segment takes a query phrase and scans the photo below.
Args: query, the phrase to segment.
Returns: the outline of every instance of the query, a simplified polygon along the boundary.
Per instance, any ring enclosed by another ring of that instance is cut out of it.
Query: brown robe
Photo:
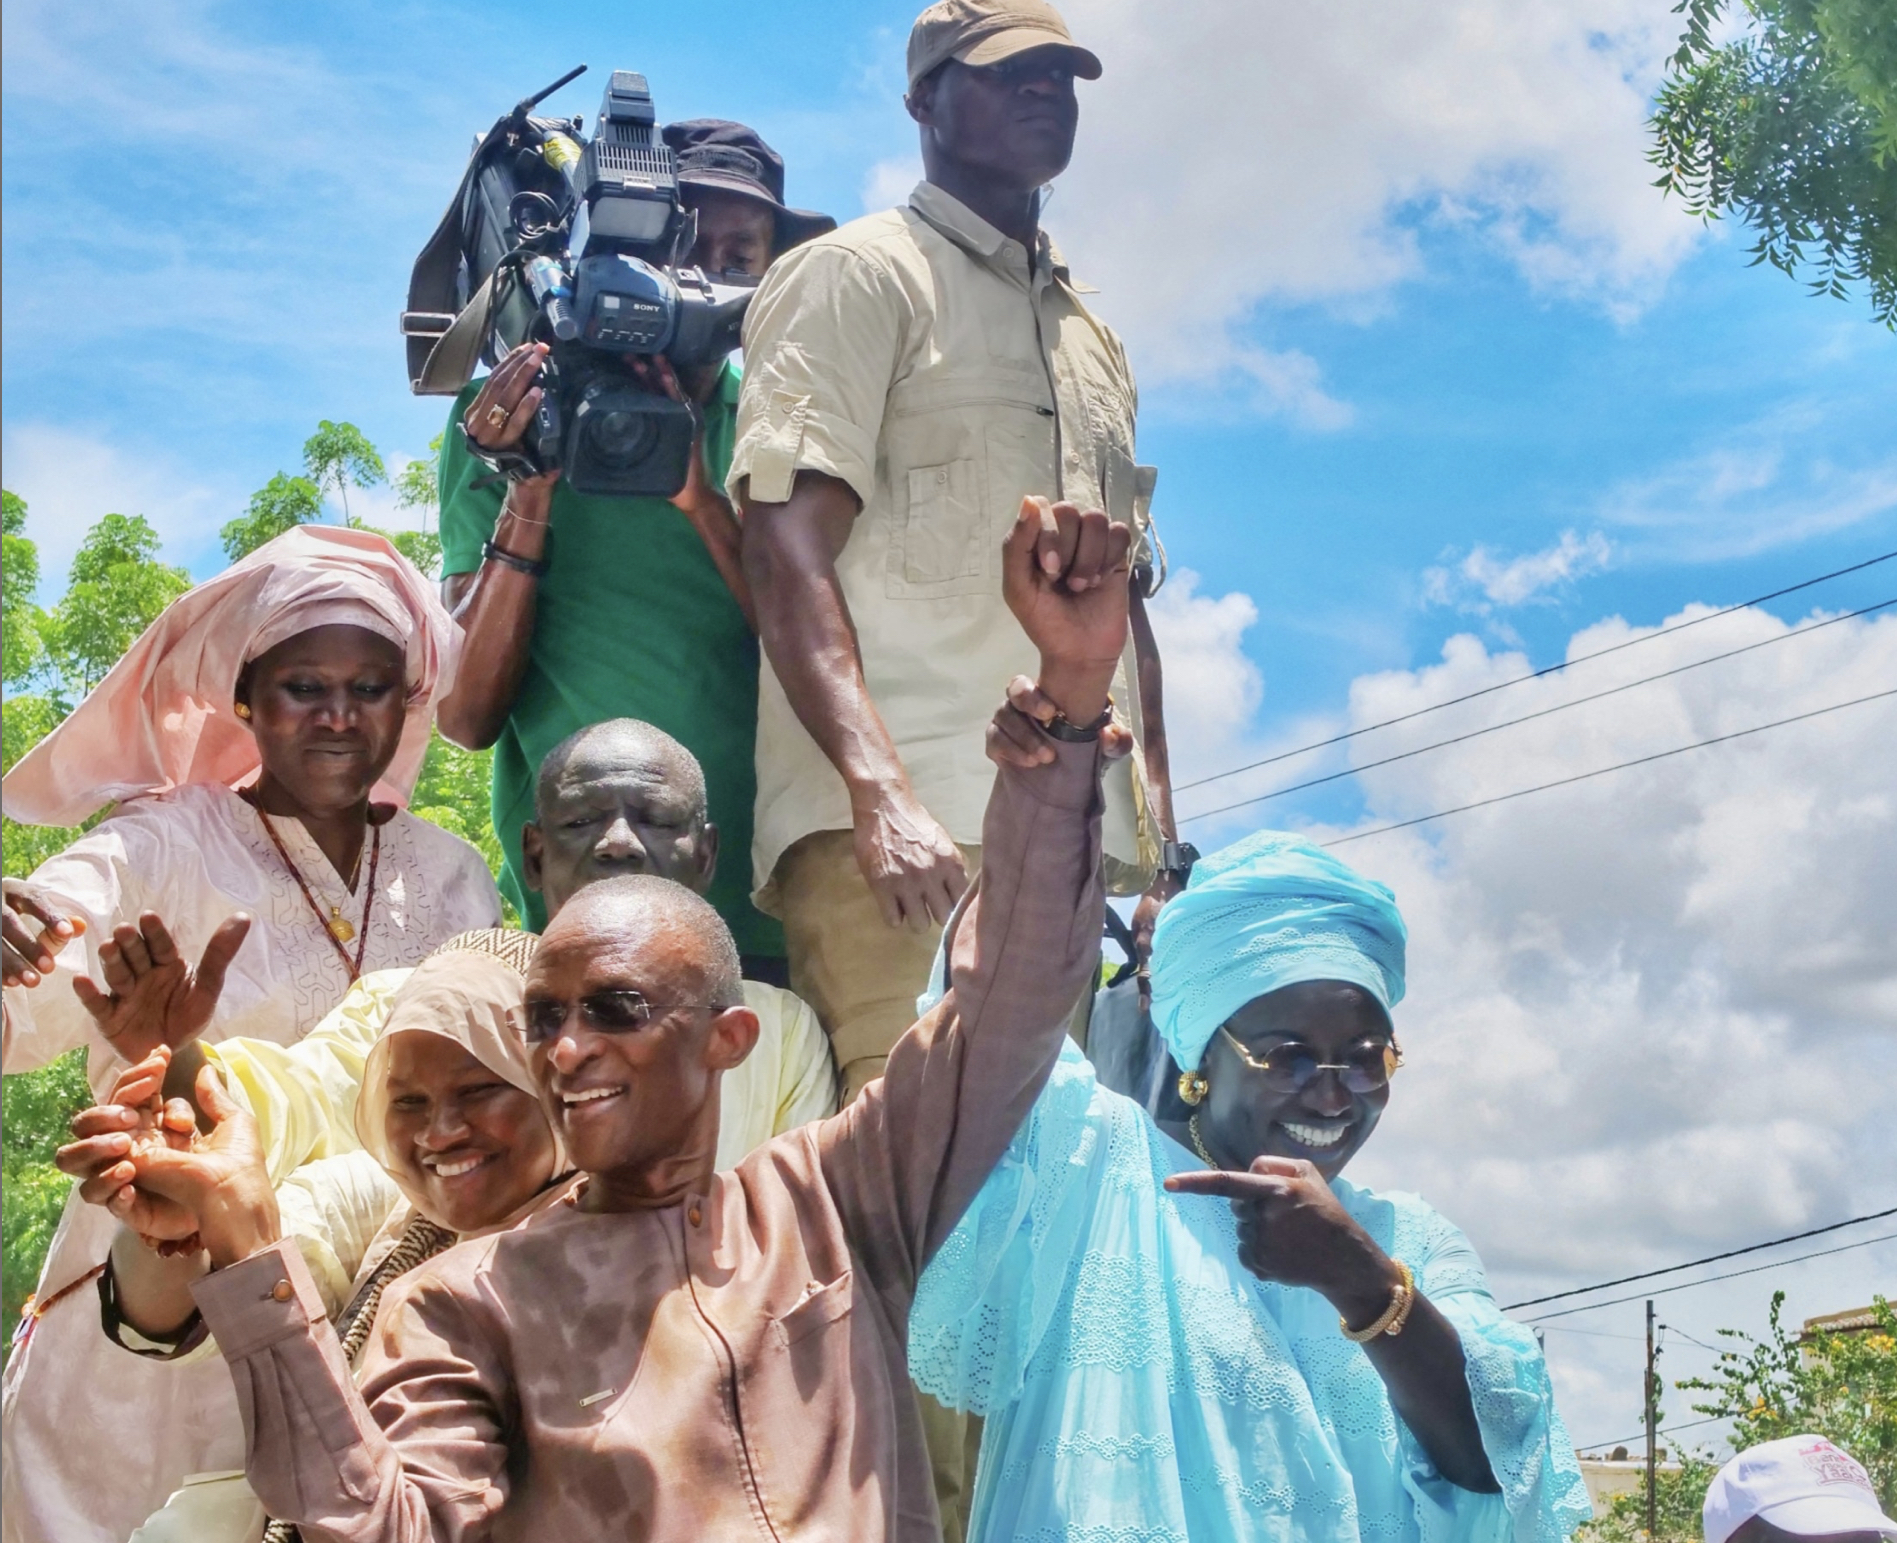
[[[198,1283],[196,1295],[231,1368],[248,1435],[248,1478],[273,1515],[297,1521],[307,1538],[367,1543],[735,1539],[934,1540],[937,1530],[929,1464],[906,1368],[906,1325],[918,1277],[1003,1153],[1051,1070],[1072,1005],[1089,986],[1102,920],[1098,747],[1060,744],[1053,765],[998,772],[984,827],[984,870],[953,937],[951,994],[894,1047],[885,1077],[839,1115],[777,1138],[679,1204],[662,1210],[596,1215],[556,1204],[510,1232],[463,1243],[422,1266],[389,1292],[355,1387],[295,1250],[279,1244]]]

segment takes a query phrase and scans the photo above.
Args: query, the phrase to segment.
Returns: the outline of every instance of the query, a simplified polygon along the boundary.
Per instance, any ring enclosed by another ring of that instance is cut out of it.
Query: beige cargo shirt
[[[1030,273],[1027,250],[927,181],[904,207],[864,218],[793,250],[772,267],[748,311],[737,439],[727,484],[757,502],[786,501],[798,470],[811,469],[846,481],[863,506],[836,568],[856,628],[867,685],[919,798],[959,843],[976,844],[995,769],[982,748],[992,705],[1015,673],[1034,674],[1037,656],[1001,597],[1000,544],[1025,494],[1067,498],[1147,532],[1154,471],[1134,463],[1135,388],[1119,338],[1093,315],[1044,232]],[[754,872],[760,905],[772,909],[771,877],[783,851],[807,833],[852,827],[846,784],[799,721],[767,659],[760,678]],[[1158,856],[1158,840],[1137,752],[1109,773],[1104,835],[1111,885],[1119,893],[1142,889]],[[1131,643],[1112,691],[1120,717],[1141,737]]]

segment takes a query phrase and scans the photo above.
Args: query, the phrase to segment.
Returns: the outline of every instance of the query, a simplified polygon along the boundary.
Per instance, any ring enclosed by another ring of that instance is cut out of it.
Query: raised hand
[[[1025,676],[1016,676],[1007,687],[1007,705],[998,711],[987,732],[987,754],[998,763],[1028,768],[1053,762],[1056,753],[1050,740],[1034,727],[1050,724],[1060,711],[1058,704],[1034,681]],[[1112,722],[1101,733],[1101,745],[1107,759],[1117,759],[1131,752],[1133,741],[1131,733],[1123,724]]]
[[[1394,1263],[1346,1211],[1318,1170],[1309,1161],[1260,1155],[1246,1172],[1212,1170],[1174,1174],[1165,1181],[1166,1190],[1176,1193],[1223,1196],[1231,1200],[1237,1220],[1241,1263],[1262,1279],[1319,1290],[1352,1325],[1372,1322],[1383,1312],[1400,1277]]]
[[[1070,722],[1081,726],[1099,717],[1128,634],[1131,530],[1096,510],[1082,512],[1072,504],[1025,498],[1003,550],[1003,596],[1043,658],[1038,685]]]
[[[66,942],[85,931],[84,917],[65,914],[47,891],[25,880],[9,878],[0,883],[0,985],[35,987],[55,968],[54,955]],[[28,921],[38,923],[37,931]]]
[[[196,1220],[186,1208],[135,1187],[141,1163],[155,1152],[190,1150],[196,1123],[188,1101],[162,1099],[162,1088],[171,1055],[163,1046],[121,1074],[103,1103],[81,1111],[70,1124],[74,1140],[58,1149],[55,1161],[60,1170],[77,1179],[81,1200],[106,1207],[119,1221],[149,1239],[178,1242],[196,1232]]]
[[[195,969],[186,963],[161,918],[149,911],[142,913],[136,926],[121,923],[99,954],[108,989],[102,990],[84,975],[73,980],[75,992],[115,1051],[127,1061],[141,1061],[160,1045],[175,1048],[189,1041],[209,1023],[224,985],[228,968],[252,926],[244,912],[232,915],[213,933]]]
[[[188,1151],[170,1150],[147,1152],[137,1163],[137,1189],[177,1205],[191,1215],[213,1269],[233,1264],[282,1237],[280,1217],[255,1120],[228,1095],[216,1071],[208,1065],[198,1073],[197,1103],[211,1123],[209,1135],[199,1137]]]
[[[464,413],[463,421],[468,437],[485,450],[513,449],[521,444],[545,393],[538,380],[549,351],[547,344],[528,342],[515,347],[492,372]]]

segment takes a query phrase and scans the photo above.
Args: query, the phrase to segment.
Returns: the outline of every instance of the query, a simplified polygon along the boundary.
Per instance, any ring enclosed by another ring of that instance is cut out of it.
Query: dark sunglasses
[[[1311,1046],[1295,1041],[1279,1042],[1259,1057],[1249,1050],[1224,1024],[1218,1029],[1246,1065],[1260,1074],[1269,1088],[1282,1093],[1297,1093],[1325,1072],[1337,1072],[1346,1088],[1355,1093],[1369,1093],[1385,1087],[1403,1060],[1401,1049],[1392,1041],[1369,1041],[1353,1047],[1339,1063],[1326,1063]]]
[[[585,1027],[603,1034],[624,1034],[646,1028],[654,1018],[670,1012],[691,1010],[720,1011],[724,1008],[710,1004],[654,1004],[636,990],[603,990],[580,998],[576,1004]],[[529,1044],[541,1044],[557,1038],[568,1020],[568,1004],[550,998],[532,998],[524,1004],[524,1037]]]

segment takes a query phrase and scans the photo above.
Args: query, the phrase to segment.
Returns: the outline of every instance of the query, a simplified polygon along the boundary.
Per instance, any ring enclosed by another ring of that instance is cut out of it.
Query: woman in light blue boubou
[[[1416,1195],[1372,1193],[1339,1176],[1379,1122],[1400,1057],[1390,1012],[1403,995],[1406,932],[1390,891],[1298,837],[1267,830],[1202,861],[1160,918],[1153,945],[1153,1017],[1177,1065],[1185,1119],[1159,1127],[1132,1101],[1103,1087],[1071,1043],[1005,1158],[923,1277],[910,1324],[911,1373],[925,1391],[987,1417],[969,1530],[970,1540],[1130,1538],[1149,1543],[1266,1539],[1295,1543],[1557,1543],[1590,1515],[1585,1490],[1533,1335],[1501,1316],[1468,1240]]]

